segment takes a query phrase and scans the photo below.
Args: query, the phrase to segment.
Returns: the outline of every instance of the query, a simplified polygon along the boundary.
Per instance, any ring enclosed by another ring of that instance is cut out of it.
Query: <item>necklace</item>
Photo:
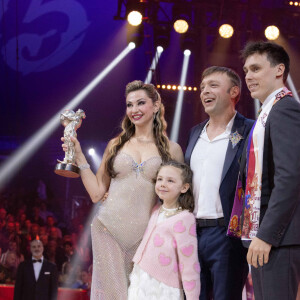
[[[164,207],[162,204],[160,208],[160,213],[164,213],[164,214],[166,217],[170,217],[177,214],[178,213],[182,211],[182,207],[172,208],[169,209]]]
[[[153,143],[154,143],[154,140],[148,140],[150,139],[147,140],[140,137],[135,137],[135,138],[138,142],[146,144]]]

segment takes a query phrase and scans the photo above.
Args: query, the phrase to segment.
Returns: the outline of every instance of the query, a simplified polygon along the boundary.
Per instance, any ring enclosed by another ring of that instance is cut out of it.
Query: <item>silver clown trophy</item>
[[[81,125],[83,120],[86,116],[84,110],[78,109],[76,113],[72,110],[65,110],[60,116],[60,120],[61,124],[65,127],[64,132],[64,142],[67,146],[67,151],[65,152],[65,156],[63,161],[57,160],[58,162],[56,165],[54,172],[59,175],[66,177],[73,178],[78,178],[80,175],[80,171],[79,167],[75,164],[75,149],[74,144],[71,139],[71,137],[77,137],[76,131]]]

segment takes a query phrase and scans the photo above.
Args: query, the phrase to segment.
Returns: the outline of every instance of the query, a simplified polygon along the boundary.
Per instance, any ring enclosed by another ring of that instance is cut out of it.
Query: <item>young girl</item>
[[[174,161],[170,161],[162,164],[158,171],[155,188],[156,193],[164,204],[155,206],[142,241],[133,259],[134,263],[134,268],[130,277],[131,284],[128,291],[128,300],[153,299],[179,300],[184,299],[183,292],[183,288],[187,300],[194,300],[199,299],[200,289],[200,268],[198,259],[195,217],[192,213],[194,206],[194,201],[192,193],[192,170],[185,164]]]

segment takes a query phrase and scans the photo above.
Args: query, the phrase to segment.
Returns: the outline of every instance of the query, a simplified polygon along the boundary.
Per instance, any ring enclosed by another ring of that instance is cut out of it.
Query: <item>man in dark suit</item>
[[[58,275],[56,266],[52,263],[46,260],[43,256],[43,250],[44,250],[42,242],[38,240],[33,240],[30,245],[32,255],[32,259],[24,261],[19,265],[17,273],[17,277],[15,285],[14,294],[14,300],[57,300],[58,280]]]
[[[198,252],[201,269],[201,292],[200,299],[233,300],[241,300],[243,287],[248,273],[248,265],[246,259],[246,252],[239,239],[227,236],[227,230],[230,220],[234,202],[239,170],[239,159],[241,155],[245,140],[254,122],[245,118],[234,109],[240,97],[241,83],[240,77],[233,70],[223,67],[210,67],[203,72],[202,77],[200,97],[206,113],[209,115],[209,119],[195,126],[191,131],[185,157],[186,163],[190,165],[193,171],[193,185],[195,201],[195,214],[197,222]],[[235,223],[237,230],[240,220],[240,214]]]
[[[244,245],[249,246],[247,259],[251,267],[255,298],[257,300],[283,300],[295,300],[300,279],[300,137],[300,104],[293,98],[292,94],[285,86],[289,71],[289,56],[282,46],[270,42],[252,42],[247,44],[242,53],[246,78],[246,83],[252,97],[257,99],[262,103],[261,112],[259,116],[244,152],[247,156],[246,183],[246,198],[244,207],[243,238]]]

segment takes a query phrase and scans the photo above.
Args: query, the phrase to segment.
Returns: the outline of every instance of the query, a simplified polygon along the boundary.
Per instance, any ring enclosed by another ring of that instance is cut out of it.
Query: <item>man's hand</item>
[[[255,237],[252,241],[249,247],[247,255],[247,261],[248,263],[256,268],[258,267],[258,261],[260,266],[264,266],[263,265],[268,263],[270,250],[271,250],[272,245],[267,243],[259,238]]]

